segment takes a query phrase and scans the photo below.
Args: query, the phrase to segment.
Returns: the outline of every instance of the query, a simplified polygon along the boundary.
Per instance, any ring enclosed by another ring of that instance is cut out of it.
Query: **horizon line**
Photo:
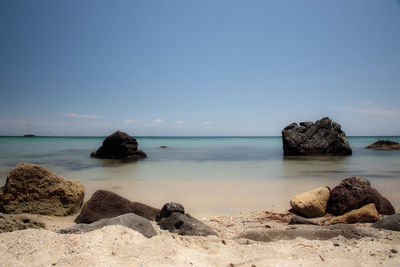
[[[184,137],[191,138],[198,138],[202,137],[209,138],[236,138],[253,137],[257,138],[266,137],[282,137],[282,135],[242,135],[244,136],[238,135],[158,135],[160,136],[152,135],[138,135],[132,137],[139,138],[161,138],[165,137],[184,138]],[[7,137],[16,138],[28,138],[26,139],[35,138],[64,138],[104,138],[110,135],[75,135],[36,135],[31,137],[27,137],[22,135],[0,135],[1,138]],[[398,138],[400,135],[348,135],[345,137],[393,137]]]

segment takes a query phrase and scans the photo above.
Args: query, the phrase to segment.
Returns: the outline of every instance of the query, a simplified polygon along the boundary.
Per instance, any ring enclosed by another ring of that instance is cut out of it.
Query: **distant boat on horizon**
[[[26,133],[23,134],[23,137],[33,137],[36,135],[34,134],[30,131],[30,125],[28,121],[27,123],[27,128]]]

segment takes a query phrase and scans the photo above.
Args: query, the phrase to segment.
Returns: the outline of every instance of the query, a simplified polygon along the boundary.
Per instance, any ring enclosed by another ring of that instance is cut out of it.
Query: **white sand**
[[[234,239],[235,236],[249,230],[262,230],[268,227],[285,229],[295,227],[266,217],[264,212],[254,212],[243,215],[200,218],[218,232],[220,236],[200,237],[179,236],[156,228],[159,234],[149,239],[137,232],[128,228],[120,226],[110,226],[88,233],[77,235],[68,235],[60,234],[47,230],[37,230],[32,229],[0,234],[0,266],[142,266],[233,266],[276,266],[400,266],[400,254],[389,252],[393,248],[400,252],[400,232],[371,229],[374,233],[378,234],[381,238],[363,238],[359,240],[349,240],[340,236],[334,239],[322,241],[299,238],[292,240],[286,240],[271,242],[257,242],[245,239]],[[42,216],[41,218],[50,229],[58,229],[72,224],[73,217],[57,218]]]

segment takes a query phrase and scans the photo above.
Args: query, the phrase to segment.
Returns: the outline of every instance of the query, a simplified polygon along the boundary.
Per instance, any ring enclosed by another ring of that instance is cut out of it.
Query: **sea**
[[[366,146],[378,140],[389,140],[400,142],[400,137],[347,137],[353,152],[352,156],[299,156],[283,157],[282,137],[136,137],[140,147],[149,157],[136,161],[122,161],[91,158],[90,153],[98,149],[105,137],[0,137],[0,187],[4,185],[9,171],[22,161],[42,165],[65,178],[78,180],[86,187],[85,199],[89,198],[96,190],[103,189],[112,191],[134,201],[142,202],[160,208],[164,203],[173,201],[183,204],[187,212],[197,215],[221,215],[234,214],[256,210],[284,211],[290,208],[289,203],[290,198],[299,193],[323,186],[335,187],[342,179],[354,176],[363,176],[370,180],[373,187],[392,202],[396,209],[400,209],[400,151],[381,151],[364,149]]]

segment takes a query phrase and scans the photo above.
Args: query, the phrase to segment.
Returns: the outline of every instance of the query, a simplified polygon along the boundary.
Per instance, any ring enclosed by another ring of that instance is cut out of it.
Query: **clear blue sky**
[[[20,135],[26,131],[26,122],[30,121],[32,132],[43,135],[105,135],[120,129],[136,135],[279,135],[284,126],[295,121],[314,121],[326,115],[341,124],[347,135],[400,135],[400,2],[396,0],[343,0],[329,1],[313,0],[189,1],[183,0],[155,1],[55,1],[1,0],[0,8],[0,135]]]

